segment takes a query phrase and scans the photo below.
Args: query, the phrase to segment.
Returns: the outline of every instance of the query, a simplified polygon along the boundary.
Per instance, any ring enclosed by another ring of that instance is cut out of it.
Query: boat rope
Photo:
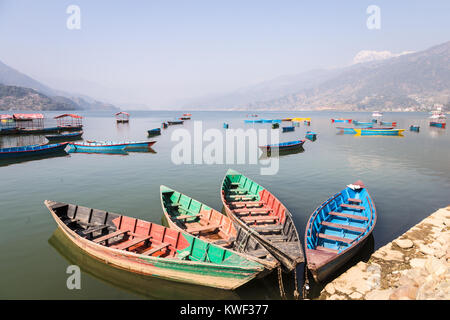
[[[304,281],[302,291],[302,299],[307,299],[308,292],[310,288],[308,276],[308,269],[305,265],[304,270],[305,270],[304,277]]]
[[[293,292],[294,298],[295,300],[299,300],[300,296],[298,289],[297,274],[296,268],[294,268],[294,287],[295,285],[294,294]]]
[[[278,280],[280,292],[280,295],[283,300],[286,300],[286,295],[284,289],[282,276],[282,272],[281,267],[278,267]]]

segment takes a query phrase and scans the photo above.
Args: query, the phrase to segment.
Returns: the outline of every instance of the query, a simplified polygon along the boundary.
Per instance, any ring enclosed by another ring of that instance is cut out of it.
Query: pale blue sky
[[[450,1],[414,1],[410,0],[384,1],[375,0],[333,1],[299,1],[230,0],[152,1],[48,0],[30,1],[18,0],[0,1],[0,60],[9,65],[53,87],[70,91],[76,91],[115,103],[132,103],[154,107],[169,106],[188,98],[224,92],[287,74],[294,74],[316,68],[330,68],[348,65],[360,50],[417,51],[450,40]],[[67,15],[66,8],[73,3],[81,8],[81,30],[67,30],[66,25]],[[381,8],[381,30],[369,30],[366,26],[367,15],[366,8],[373,3]]]

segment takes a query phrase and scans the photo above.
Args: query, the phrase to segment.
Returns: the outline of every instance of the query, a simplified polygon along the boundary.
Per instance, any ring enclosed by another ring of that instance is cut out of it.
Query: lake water
[[[303,243],[305,227],[308,218],[318,205],[350,183],[360,179],[365,183],[377,207],[378,219],[372,237],[358,257],[353,262],[366,258],[372,252],[400,235],[437,209],[450,204],[450,137],[448,129],[428,127],[428,113],[384,113],[384,121],[397,121],[397,128],[405,128],[404,137],[360,137],[338,134],[335,127],[343,124],[331,124],[330,117],[341,117],[370,121],[371,113],[291,112],[258,112],[259,118],[274,119],[288,117],[311,117],[311,126],[301,125],[293,132],[279,134],[282,142],[303,138],[306,130],[318,132],[318,139],[314,142],[306,141],[303,152],[280,156],[278,173],[274,175],[261,175],[261,164],[207,164],[174,165],[170,152],[176,143],[170,140],[175,129],[185,128],[192,132],[195,120],[201,120],[204,128],[215,128],[224,133],[223,122],[228,122],[231,128],[270,128],[270,124],[243,124],[248,112],[193,112],[192,119],[181,126],[171,126],[156,137],[147,139],[147,130],[161,126],[162,121],[175,119],[184,112],[131,112],[130,124],[117,125],[110,112],[84,113],[84,139],[109,140],[156,140],[153,153],[130,153],[126,155],[110,155],[74,153],[58,157],[28,161],[0,163],[0,275],[0,299],[205,299],[210,298],[247,299],[280,299],[276,273],[262,280],[254,280],[235,292],[230,292],[188,285],[130,274],[105,265],[84,254],[56,230],[56,225],[43,203],[46,199],[71,203],[125,214],[161,224],[162,212],[159,196],[159,185],[164,184],[193,197],[220,211],[222,207],[219,191],[222,179],[228,168],[234,168],[261,184],[277,196],[291,212]],[[0,147],[41,143],[47,142],[42,135],[19,137],[0,137]],[[67,267],[73,264],[80,266],[82,273],[80,290],[67,290]],[[293,275],[283,275],[288,296],[293,296]],[[409,131],[409,124],[421,125],[419,133]],[[298,269],[300,288],[303,280],[303,264]],[[59,113],[46,112],[46,117],[51,118]],[[312,296],[320,290],[320,286],[314,286]]]

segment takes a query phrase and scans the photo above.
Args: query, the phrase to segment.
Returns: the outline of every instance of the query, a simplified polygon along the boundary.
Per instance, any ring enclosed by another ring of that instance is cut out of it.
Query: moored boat
[[[19,158],[23,157],[27,157],[41,155],[52,154],[56,153],[63,152],[66,147],[68,143],[64,141],[64,143],[49,144],[39,145],[33,145],[17,147],[0,148],[0,159]]]
[[[47,135],[45,136],[48,141],[65,141],[81,139],[81,137],[83,133],[83,131],[78,131],[80,132],[75,132],[63,134],[55,135]]]
[[[389,126],[396,127],[397,123],[398,122],[391,122],[381,121],[380,124],[385,126]]]
[[[236,252],[206,242],[189,234],[146,221],[115,213],[65,203],[46,200],[45,204],[58,226],[70,240],[88,254],[110,265],[131,272],[181,282],[226,289],[235,289],[251,280],[264,271],[264,266]]]
[[[319,282],[325,280],[352,258],[355,254],[364,244],[368,237],[372,232],[376,223],[377,217],[376,209],[373,201],[364,185],[360,180],[353,184],[349,185],[343,190],[334,195],[319,206],[311,215],[306,226],[305,237],[305,251],[308,269],[310,270],[315,280]]]
[[[282,150],[287,150],[291,149],[300,148],[302,147],[305,141],[306,140],[294,140],[296,141],[282,142],[284,143],[272,144],[258,147],[264,151],[270,151],[275,149]]]
[[[373,126],[373,122],[362,122],[355,120],[353,120],[353,124],[354,124],[358,126],[366,126],[370,127]]]
[[[410,131],[414,131],[418,132],[420,130],[420,126],[414,125],[410,125]]]
[[[282,127],[282,132],[288,132],[295,131],[295,127],[293,126],[288,126],[286,127]]]
[[[227,215],[241,227],[253,233],[256,238],[281,264],[284,271],[292,271],[300,263],[304,262],[303,249],[295,226],[291,214],[285,206],[271,193],[260,185],[241,174],[229,168],[223,180],[221,190],[221,198]]]
[[[337,130],[346,134],[355,134],[358,133],[354,130],[356,129],[360,129],[362,128],[344,127],[336,127]],[[374,130],[388,130],[395,129],[392,127],[376,128],[372,127],[369,129]]]
[[[154,128],[156,129],[151,129],[147,131],[149,136],[151,136],[160,135],[161,133],[161,128]]]
[[[383,129],[378,128],[374,129],[370,128],[364,129],[359,129],[355,128],[356,136],[368,136],[375,135],[394,136],[402,136],[402,132],[406,130],[404,129],[389,129],[381,128]]]
[[[307,131],[305,135],[306,138],[310,140],[315,141],[317,138],[317,133],[312,131]]]
[[[229,217],[190,197],[165,186],[160,186],[161,203],[165,217],[170,227],[177,230],[186,232],[205,241],[240,253],[247,256],[248,259],[253,260],[264,265],[267,270],[270,271],[279,265],[278,261],[259,243],[252,233],[238,225],[235,225]]]
[[[433,127],[444,128],[446,127],[446,123],[445,122],[435,121],[430,121],[429,125]]]
[[[69,147],[74,150],[77,151],[89,152],[90,151],[100,151],[119,150],[123,150],[128,151],[132,149],[137,149],[150,148],[157,141],[145,141],[141,142],[129,141],[120,142],[110,141],[89,141],[79,143],[69,143]]]
[[[331,121],[333,123],[337,123],[344,122],[351,123],[352,121],[352,119],[341,119],[343,118],[336,119],[332,118]]]
[[[184,123],[184,121],[182,120],[180,121],[167,121],[168,125],[180,125]]]

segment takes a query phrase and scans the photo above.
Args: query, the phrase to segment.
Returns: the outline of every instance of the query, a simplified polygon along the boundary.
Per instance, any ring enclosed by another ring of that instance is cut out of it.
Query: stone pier
[[[433,213],[401,236],[374,252],[367,263],[360,262],[326,285],[320,294],[319,299],[336,300],[399,300],[450,299],[450,205]]]

